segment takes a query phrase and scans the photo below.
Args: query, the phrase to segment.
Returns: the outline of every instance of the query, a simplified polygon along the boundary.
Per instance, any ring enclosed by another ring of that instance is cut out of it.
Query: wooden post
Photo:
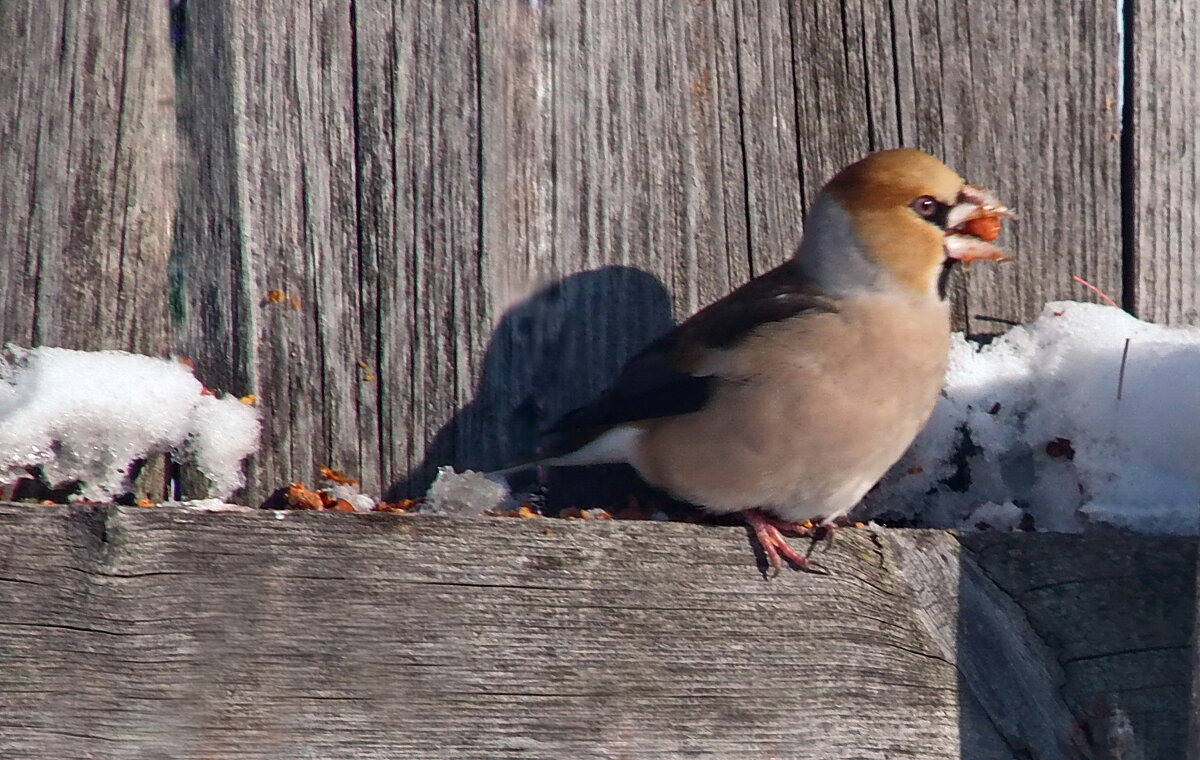
[[[88,349],[123,349],[163,356],[169,349],[167,307],[170,236],[176,199],[175,176],[174,83],[168,39],[167,4],[159,0],[82,0],[5,0],[0,14],[0,230],[0,342]]]
[[[1200,86],[1191,63],[1197,58],[1200,14],[1192,3],[1175,0],[1139,0],[1127,4],[1127,85],[1124,127],[1127,161],[1126,247],[1129,258],[1126,276],[1134,290],[1131,306],[1140,317],[1158,322],[1200,325],[1200,212],[1195,201],[1199,188],[1195,146],[1200,144]]]
[[[1196,539],[1155,537],[977,534],[959,539],[945,532],[845,529],[822,559],[830,575],[793,572],[765,581],[744,528],[649,522],[482,518],[167,508],[0,506],[0,756],[32,759],[68,757],[403,758],[837,758],[1178,758],[1185,755]]]

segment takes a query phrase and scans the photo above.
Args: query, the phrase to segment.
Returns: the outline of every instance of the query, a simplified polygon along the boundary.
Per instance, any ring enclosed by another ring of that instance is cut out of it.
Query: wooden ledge
[[[366,514],[0,504],[0,757],[639,758],[1070,758],[1087,741],[1095,755],[1131,740],[1143,757],[1183,757],[1190,705],[1190,639],[1195,613],[1196,539],[844,529],[822,561],[830,576],[789,571],[764,581],[744,529],[672,523]]]

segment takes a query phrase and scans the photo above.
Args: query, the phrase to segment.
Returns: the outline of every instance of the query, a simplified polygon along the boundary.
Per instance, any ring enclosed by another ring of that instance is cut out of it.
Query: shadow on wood
[[[672,326],[670,297],[658,278],[632,267],[612,266],[571,275],[543,288],[505,312],[490,339],[474,398],[441,428],[429,444],[424,462],[412,475],[389,488],[389,498],[423,495],[440,464],[479,470],[494,469],[532,457],[538,444],[538,431],[569,410],[586,402],[609,385],[628,358]],[[583,497],[589,505],[610,501],[640,483],[631,470],[621,467],[574,471],[571,477],[557,480],[551,497],[566,504]],[[624,473],[614,483],[613,470]]]
[[[745,529],[672,523],[447,517],[162,508],[9,505],[0,505],[0,756],[30,758],[510,758],[945,758],[1016,760],[1063,758],[1174,760],[1184,755],[1196,539],[1036,534],[955,535],[938,531],[846,529],[823,558],[830,576],[788,572],[768,583],[758,573]],[[1071,754],[1070,745],[1090,742],[1092,755]],[[1107,699],[1107,715],[1095,714],[1095,697]],[[1122,755],[1116,741],[1134,742]]]

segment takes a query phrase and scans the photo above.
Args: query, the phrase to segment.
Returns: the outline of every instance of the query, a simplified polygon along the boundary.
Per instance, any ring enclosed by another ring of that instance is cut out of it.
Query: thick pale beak
[[[1011,258],[1007,253],[993,243],[1000,231],[1002,219],[1017,219],[1016,214],[997,200],[990,192],[978,186],[966,185],[960,192],[956,205],[951,208],[947,217],[944,250],[947,258],[965,263],[982,260],[993,261],[1005,261]]]

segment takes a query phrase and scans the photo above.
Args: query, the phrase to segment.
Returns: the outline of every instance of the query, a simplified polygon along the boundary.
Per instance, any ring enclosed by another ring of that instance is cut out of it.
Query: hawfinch
[[[548,430],[542,458],[532,464],[553,466],[628,463],[649,483],[715,514],[738,513],[752,527],[776,575],[781,555],[802,568],[809,562],[787,544],[780,530],[810,535],[853,508],[908,447],[931,414],[946,371],[950,332],[946,282],[954,263],[1007,258],[992,242],[999,232],[999,219],[1013,215],[986,191],[970,185],[938,160],[915,149],[876,152],[838,172],[815,199],[794,258],[711,304],[646,347],[626,364],[614,385],[590,403],[565,415]]]

